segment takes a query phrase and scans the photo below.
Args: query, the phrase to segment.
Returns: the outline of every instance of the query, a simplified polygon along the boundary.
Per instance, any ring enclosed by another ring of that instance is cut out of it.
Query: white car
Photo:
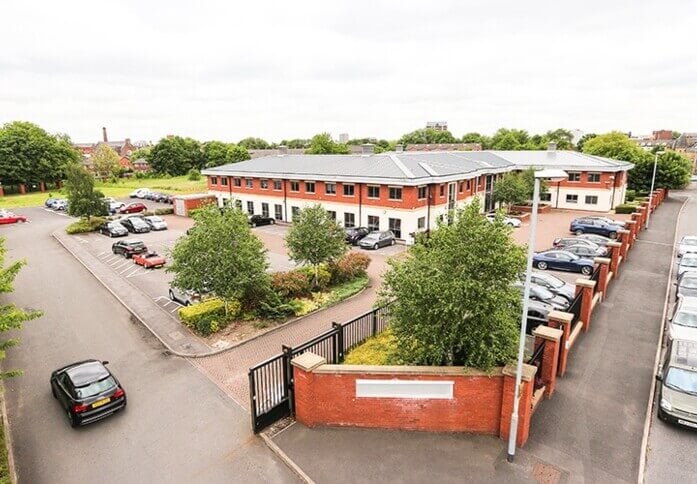
[[[148,188],[140,188],[131,193],[130,193],[129,197],[132,198],[138,198],[140,199],[145,198],[145,194],[146,195],[152,191]]]
[[[677,255],[679,257],[681,257],[687,253],[697,253],[697,236],[684,236],[679,243]]]
[[[677,277],[680,277],[683,273],[688,272],[697,272],[697,253],[687,253],[682,256],[678,264]]]
[[[118,212],[121,208],[125,206],[125,203],[116,201],[111,201],[113,202],[109,202],[109,209],[110,213],[114,213]]]
[[[697,340],[697,298],[693,297],[679,297],[674,313],[669,322],[669,334],[672,339],[678,339]]]
[[[520,220],[516,218],[511,217],[504,215],[503,218],[503,223],[510,226],[515,228],[519,228],[522,224]],[[488,221],[492,222],[495,220],[496,214],[494,213],[489,213],[485,215],[485,216]]]
[[[150,226],[151,230],[165,230],[168,228],[165,220],[158,216],[147,216],[143,217],[145,222]]]

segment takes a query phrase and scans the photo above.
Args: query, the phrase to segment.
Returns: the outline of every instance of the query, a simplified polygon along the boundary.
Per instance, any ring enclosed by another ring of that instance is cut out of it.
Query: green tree
[[[525,196],[526,201],[531,201],[534,195],[535,173],[536,170],[532,167],[530,167],[520,172],[520,176],[524,184],[526,189]],[[540,181],[540,194],[548,192],[548,182],[542,178]]]
[[[598,136],[597,134],[593,133],[587,133],[582,136],[579,140],[576,145],[576,150],[583,153],[583,149],[586,142]]]
[[[656,168],[655,188],[681,189],[686,187],[690,182],[693,165],[691,161],[677,152],[669,151],[659,155]],[[648,192],[651,188],[651,181],[653,176],[654,154],[635,162],[633,169],[629,171],[628,188],[642,192]]]
[[[309,264],[313,266],[315,271],[314,286],[318,285],[318,272],[320,264],[335,260],[348,250],[345,240],[345,232],[336,221],[331,218],[325,208],[319,204],[315,204],[300,210],[293,222],[286,236],[286,245],[289,251],[289,257],[298,263]]]
[[[332,140],[329,133],[321,133],[316,135],[311,139],[309,148],[306,151],[307,154],[348,154],[350,151],[346,144],[337,143]]]
[[[310,147],[310,140],[304,139],[292,139],[290,140],[282,140],[279,145],[283,145],[290,149],[302,149]]]
[[[617,131],[613,131],[605,134],[599,135],[587,140],[583,143],[583,152],[588,154],[635,163],[644,159],[648,159],[650,155],[640,147],[625,134]]]
[[[92,166],[98,178],[106,178],[114,174],[119,168],[119,156],[115,150],[105,143],[99,143],[91,157]]]
[[[479,143],[482,145],[482,149],[489,149],[491,141],[487,136],[480,134],[476,132],[470,132],[463,135],[462,142],[465,143]]]
[[[409,144],[430,144],[453,143],[457,143],[458,141],[452,134],[450,131],[441,131],[430,128],[425,128],[423,129],[419,129],[405,134],[400,138],[399,143],[404,145]]]
[[[390,311],[390,327],[397,340],[400,359],[408,364],[427,365],[461,365],[486,368],[507,363],[516,356],[521,308],[521,294],[512,284],[525,268],[525,248],[516,244],[511,237],[511,229],[501,222],[491,223],[481,216],[479,199],[475,198],[471,204],[455,213],[453,224],[440,224],[426,243],[419,242],[410,249],[405,258],[387,260],[389,265],[380,293],[380,303],[393,302]]]
[[[248,137],[238,141],[237,145],[244,148],[248,150],[251,149],[270,149],[270,144],[266,141],[260,138],[254,137]]]
[[[229,144],[218,141],[211,141],[203,144],[203,155],[205,166],[210,167],[220,166],[250,159],[251,158],[246,148],[242,146],[233,144]]]
[[[92,216],[100,216],[108,214],[108,208],[103,195],[100,191],[94,190],[94,176],[84,168],[76,165],[72,165],[67,168],[66,172],[67,176],[65,184],[65,188],[67,192],[67,198],[69,202],[68,213],[73,216],[86,217],[89,221]]]
[[[270,292],[270,283],[264,245],[250,230],[247,215],[234,206],[221,210],[213,203],[195,211],[192,215],[195,225],[187,236],[178,240],[171,253],[172,265],[165,270],[174,273],[173,286],[183,289],[192,289],[198,291],[209,290],[226,301],[239,300],[246,309],[251,309]]]
[[[538,144],[532,143],[529,133],[525,130],[501,128],[492,136],[491,141],[490,149],[495,150],[520,150],[539,149]]]
[[[130,159],[134,161],[139,159],[142,158],[146,160],[149,158],[152,147],[150,146],[145,146],[138,148],[133,151],[130,157]]]
[[[520,173],[512,172],[506,174],[499,180],[494,183],[493,197],[496,202],[500,202],[507,205],[509,209],[511,205],[518,204],[523,204],[529,200],[528,193],[528,187],[525,180]]]
[[[572,144],[573,135],[569,130],[563,129],[558,129],[551,131],[547,131],[542,137],[542,139],[538,149],[546,149],[549,142],[553,142],[556,143],[556,148],[560,150],[569,150],[573,148],[573,142]]]
[[[3,301],[0,305],[0,332],[4,333],[15,330],[21,329],[24,322],[38,318],[42,315],[41,311],[21,309],[17,307],[13,304],[5,303],[6,299],[3,297]],[[5,267],[5,256],[7,250],[5,246],[5,239],[0,236],[0,294],[5,294],[13,292],[13,283],[20,270],[27,262],[23,260],[13,261],[9,266]],[[0,361],[4,359],[8,348],[15,346],[19,343],[17,339],[0,340]],[[0,380],[9,377],[16,376],[22,372],[16,371],[4,371],[0,372]]]
[[[162,139],[150,149],[147,159],[154,172],[175,176],[184,175],[192,168],[202,169],[205,165],[205,161],[201,147],[199,142],[191,138],[185,138],[178,136],[171,136]]]

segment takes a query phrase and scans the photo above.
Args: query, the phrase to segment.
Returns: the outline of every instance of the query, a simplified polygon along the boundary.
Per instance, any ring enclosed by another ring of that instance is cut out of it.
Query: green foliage
[[[273,273],[271,285],[276,292],[285,298],[297,298],[309,295],[311,291],[311,282],[306,271],[296,270],[291,271]]]
[[[379,334],[368,339],[364,342],[350,351],[343,362],[344,364],[359,365],[399,365],[404,364],[400,357],[399,342],[389,327],[386,330]]]
[[[691,161],[677,152],[669,151],[658,156],[658,160],[656,164],[655,188],[682,189],[686,187],[690,182],[693,165]],[[629,173],[628,186],[638,191],[649,192],[651,188],[655,155],[649,155],[648,157],[634,162],[634,168]]]
[[[246,309],[255,307],[257,302],[269,293],[273,293],[270,288],[270,277],[267,273],[268,264],[266,260],[264,246],[257,236],[252,233],[248,225],[247,215],[237,208],[231,208],[221,212],[216,205],[212,204],[199,209],[192,213],[196,228],[188,235],[179,239],[172,251],[172,265],[165,270],[175,274],[173,281],[175,287],[192,289],[200,292],[205,288],[225,300],[237,299],[242,302]]]
[[[276,292],[269,290],[264,299],[260,301],[256,311],[256,315],[264,319],[271,320],[285,319],[289,316],[294,314],[294,307],[289,303],[284,302]]]
[[[7,450],[6,443],[5,430],[4,425],[0,425],[0,484],[11,484],[12,482],[10,475],[10,468],[8,460]]]
[[[315,269],[314,280],[315,288],[319,283],[319,265],[328,262],[341,256],[348,250],[345,241],[345,232],[320,204],[314,204],[300,210],[293,222],[286,236],[286,244],[291,259],[299,263],[312,265]]]
[[[515,172],[505,173],[501,179],[494,183],[493,197],[496,202],[500,202],[508,206],[525,203],[529,200],[528,195],[528,186],[520,173]]]
[[[103,179],[108,177],[115,173],[120,168],[119,163],[119,156],[117,152],[106,143],[99,143],[96,148],[90,159],[94,170],[97,176]]]
[[[347,154],[351,152],[345,144],[337,143],[333,141],[329,133],[321,133],[316,135],[311,139],[309,148],[306,151],[307,154]]]
[[[146,158],[153,171],[162,174],[168,174],[174,176],[186,174],[191,168],[202,169],[205,165],[205,159],[199,142],[191,138],[185,138],[178,136],[170,136],[162,139],[155,145],[150,150]]]
[[[290,149],[299,149],[308,148],[310,145],[310,140],[304,139],[294,139],[290,140],[281,140],[280,145],[286,146]]]
[[[375,153],[380,153],[388,151],[394,151],[396,146],[396,142],[383,139],[377,140],[373,138],[359,138],[357,139],[352,139],[347,142],[347,145],[354,145],[373,144]]]
[[[107,219],[104,217],[93,217],[89,219],[83,218],[67,226],[65,230],[67,234],[75,234],[93,232],[97,230]]]
[[[576,145],[576,150],[580,152],[584,152],[584,147],[586,142],[598,136],[597,134],[593,133],[587,133],[582,136],[579,140]]]
[[[187,174],[188,176],[188,180],[195,181],[197,181],[201,179],[201,174],[199,170],[195,168],[191,168],[188,172]]]
[[[242,147],[248,150],[251,149],[270,149],[270,144],[266,141],[260,138],[254,137],[248,137],[243,139],[238,142],[238,146]]]
[[[218,141],[209,141],[203,147],[204,166],[209,167],[214,167],[238,162],[250,159],[250,155],[245,147],[239,145],[229,144]]]
[[[598,135],[585,141],[583,145],[583,152],[589,154],[634,163],[651,156],[629,138],[625,133],[614,131],[602,135]]]
[[[511,285],[525,268],[525,248],[517,245],[511,237],[511,229],[501,224],[492,224],[480,215],[480,201],[476,198],[465,209],[456,211],[452,225],[441,224],[431,234],[428,244],[415,244],[409,251],[406,258],[389,260],[380,294],[381,305],[394,300],[390,309],[392,330],[398,341],[400,358],[408,364],[441,365],[459,365],[487,368],[506,363],[515,357],[518,338],[518,325],[521,314],[520,293]]]
[[[174,211],[173,208],[158,208],[154,210],[154,215],[168,215],[173,214]]]
[[[369,279],[365,273],[357,276],[353,279],[334,286],[329,293],[325,302],[324,305],[329,306],[336,304],[358,293],[368,285]]]
[[[430,128],[423,129],[418,129],[412,132],[404,134],[399,140],[399,143],[404,145],[409,144],[429,144],[452,143],[457,143],[458,141],[452,134],[450,131],[441,131]]]
[[[463,143],[479,143],[482,145],[482,149],[490,149],[491,139],[486,136],[480,134],[476,132],[470,132],[463,135],[462,140]]]
[[[534,194],[535,174],[535,170],[532,166],[520,172],[520,174],[525,184],[526,188],[526,200],[532,200]],[[540,194],[548,192],[548,182],[543,179],[540,182]]]
[[[317,266],[305,266],[295,270],[302,273],[311,281],[312,289],[324,290],[329,286],[331,279],[331,273],[326,264],[320,264]]]
[[[620,204],[615,207],[615,213],[618,214],[629,214],[634,213],[637,209],[637,205],[633,204]]]
[[[336,284],[352,280],[357,277],[366,275],[368,267],[372,259],[366,254],[358,252],[349,251],[344,255],[336,260],[329,263],[328,268],[331,275],[331,284]]]
[[[205,336],[215,333],[227,325],[228,322],[238,315],[241,309],[241,304],[237,301],[233,301],[226,303],[218,298],[212,298],[190,306],[184,307],[179,309],[179,315],[184,325],[195,330],[199,333]],[[228,309],[226,314],[226,305]]]
[[[108,215],[108,207],[101,192],[94,189],[94,177],[84,168],[78,165],[69,165],[66,169],[67,178],[65,184],[65,188],[69,202],[68,209],[68,213],[72,216],[86,217],[88,220],[93,216],[104,216]]]
[[[636,190],[628,189],[627,189],[625,193],[625,198],[626,202],[631,202],[635,200],[636,196]]]
[[[42,311],[31,310],[27,310],[17,307],[13,304],[7,302],[7,298],[3,298],[0,302],[0,333],[17,330],[22,328],[24,322],[38,318],[42,315]],[[23,260],[19,260],[12,262],[9,266],[5,266],[5,258],[7,250],[5,246],[5,239],[0,236],[0,294],[6,294],[10,293],[14,290],[13,285],[14,281],[20,270],[27,262]],[[4,359],[8,348],[15,346],[20,342],[16,339],[5,339],[0,341],[0,362]],[[9,377],[15,376],[21,374],[21,372],[14,370],[0,372],[0,380]]]

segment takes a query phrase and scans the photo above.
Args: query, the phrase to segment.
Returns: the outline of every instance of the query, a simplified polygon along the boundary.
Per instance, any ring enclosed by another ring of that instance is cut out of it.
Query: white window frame
[[[316,183],[317,182],[309,180],[311,181],[305,181],[305,193],[312,194],[316,194]],[[309,191],[308,188],[308,184],[312,184],[312,191]]]
[[[325,182],[325,194],[329,196],[336,196],[336,186],[337,186],[335,182]],[[333,192],[329,192],[327,188],[331,185],[333,188]]]
[[[598,184],[601,183],[601,173],[599,172],[588,172],[587,175],[587,182],[590,183],[594,183]],[[597,181],[591,181],[591,175],[597,175],[598,179]]]
[[[351,183],[346,183],[348,184],[342,184],[342,193],[344,197],[355,197],[355,184]],[[352,187],[352,192],[354,192],[350,195],[347,195],[346,192],[346,187],[350,187],[348,186]]]
[[[379,199],[380,197],[380,185],[376,185],[372,184],[371,185],[367,185],[366,195],[368,199]],[[378,190],[378,195],[377,197],[373,196],[370,195],[370,189],[372,188],[377,188]]]
[[[388,186],[388,200],[393,201],[402,201],[403,199],[402,194],[403,196],[403,187],[401,186]],[[398,198],[392,198],[391,190],[393,189],[398,189],[399,191],[400,197]]]
[[[578,204],[578,194],[566,194],[565,199],[566,203],[573,204]],[[570,200],[569,197],[575,197],[575,200]]]

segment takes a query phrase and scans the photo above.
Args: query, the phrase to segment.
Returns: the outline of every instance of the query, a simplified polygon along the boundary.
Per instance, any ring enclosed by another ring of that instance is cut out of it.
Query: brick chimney
[[[103,142],[106,143],[108,142],[107,132],[107,128],[106,127],[102,127],[103,135]]]

